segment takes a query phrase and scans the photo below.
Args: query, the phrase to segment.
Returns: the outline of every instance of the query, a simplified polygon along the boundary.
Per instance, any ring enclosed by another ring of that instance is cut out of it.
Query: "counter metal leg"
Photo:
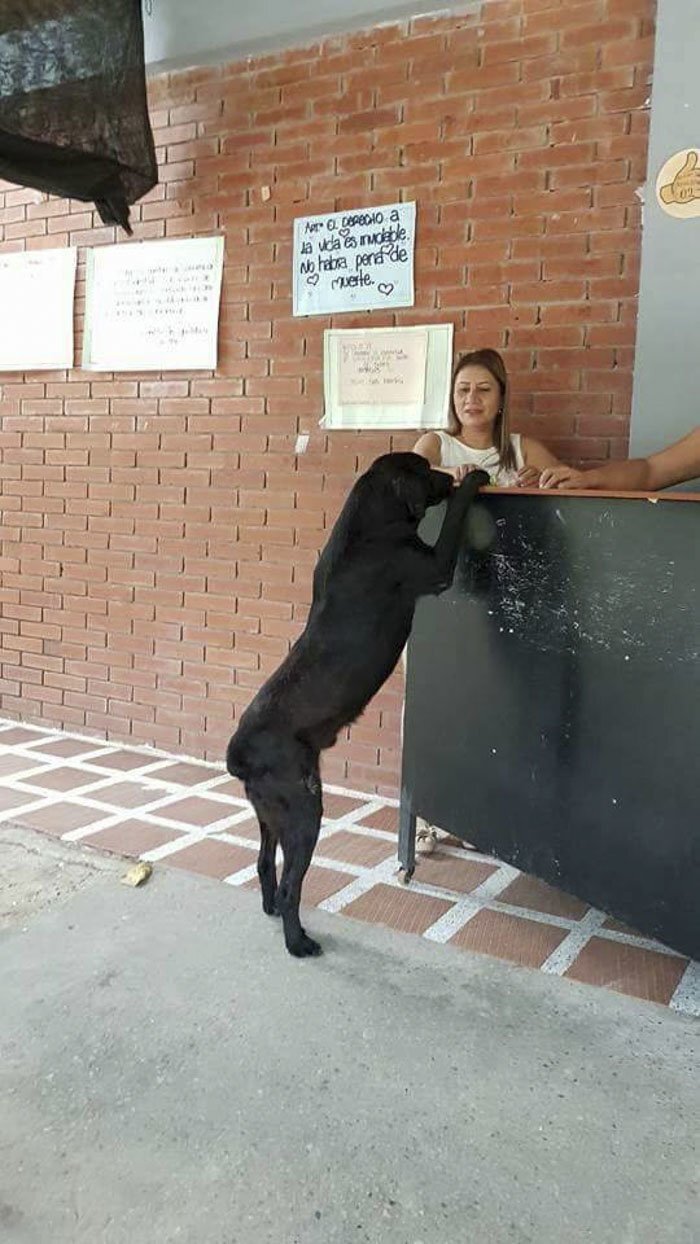
[[[402,787],[400,806],[398,851],[399,869],[399,880],[404,884],[409,884],[415,870],[416,818],[409,793]]]

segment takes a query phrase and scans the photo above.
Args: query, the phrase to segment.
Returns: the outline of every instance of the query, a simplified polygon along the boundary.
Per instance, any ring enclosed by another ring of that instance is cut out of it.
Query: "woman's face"
[[[454,383],[453,396],[454,408],[463,433],[492,431],[501,403],[501,393],[499,384],[486,367],[479,365],[468,365],[458,372]]]

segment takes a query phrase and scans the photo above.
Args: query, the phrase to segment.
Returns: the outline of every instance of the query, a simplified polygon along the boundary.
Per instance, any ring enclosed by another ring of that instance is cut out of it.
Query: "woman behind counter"
[[[505,364],[500,354],[494,349],[481,349],[461,355],[453,373],[449,432],[430,431],[421,436],[413,449],[434,466],[448,471],[458,483],[471,470],[484,469],[495,486],[537,487],[542,471],[562,467],[554,455],[535,439],[510,432],[509,385]]]

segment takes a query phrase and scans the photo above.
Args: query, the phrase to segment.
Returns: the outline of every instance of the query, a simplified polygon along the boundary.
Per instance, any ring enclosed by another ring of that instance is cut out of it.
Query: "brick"
[[[562,8],[563,12],[557,11],[555,19],[557,28],[561,31],[586,23],[604,19],[606,12],[606,0],[583,0],[562,6],[544,2],[533,4],[530,0],[526,0],[527,5],[523,20],[523,28],[532,32],[550,29],[552,24],[552,15],[550,10],[555,7]]]
[[[603,68],[645,64],[651,64],[653,60],[654,48],[654,39],[652,35],[627,42],[612,42],[602,46],[601,58]]]
[[[531,148],[541,149],[545,147],[548,137],[546,126],[517,128],[504,134],[485,133],[476,135],[473,142],[474,152],[477,157],[486,154],[512,150],[519,152],[526,152]]]
[[[523,37],[500,41],[492,39],[489,34],[483,45],[481,63],[487,67],[499,63],[509,61],[521,62],[532,58],[545,56],[554,53],[557,49],[557,32],[547,32],[542,34],[535,34]]]

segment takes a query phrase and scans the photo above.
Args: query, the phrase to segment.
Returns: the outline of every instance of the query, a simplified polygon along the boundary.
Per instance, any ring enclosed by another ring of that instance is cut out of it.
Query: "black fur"
[[[356,719],[392,672],[408,639],[418,596],[440,593],[452,583],[464,520],[474,494],[489,478],[482,472],[473,472],[455,489],[448,474],[432,469],[424,458],[411,453],[394,453],[379,457],[353,487],[317,565],[313,582],[313,599],[306,627],[287,657],[247,707],[227,749],[227,771],[241,779],[260,823],[261,841],[258,866],[264,912],[282,915],[287,950],[298,957],[320,953],[320,946],[305,933],[299,918],[300,889],[317,841],[322,813],[319,753],[335,744],[338,732]],[[420,539],[416,530],[428,507],[449,498],[447,512],[434,549]],[[278,887],[275,860],[278,841],[285,861]]]

